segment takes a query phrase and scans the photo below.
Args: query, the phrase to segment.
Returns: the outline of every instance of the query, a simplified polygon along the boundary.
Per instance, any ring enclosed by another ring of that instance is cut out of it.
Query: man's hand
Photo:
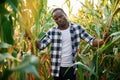
[[[95,39],[93,42],[93,46],[95,47],[102,46],[104,44],[104,40],[102,38],[101,40]]]
[[[93,46],[98,47],[98,46],[102,46],[107,40],[108,42],[109,35],[106,31],[103,35],[103,39],[100,40],[96,39],[93,41]]]
[[[38,49],[39,48],[40,44],[39,40],[37,40],[35,41],[35,45]]]
[[[106,41],[108,40],[109,36],[109,35],[106,31],[103,35],[103,40]]]

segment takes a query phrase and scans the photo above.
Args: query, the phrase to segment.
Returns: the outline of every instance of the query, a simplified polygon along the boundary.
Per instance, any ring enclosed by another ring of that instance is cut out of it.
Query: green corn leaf
[[[85,54],[83,53],[90,48],[90,45],[88,44],[82,49],[81,54]]]
[[[120,30],[119,32],[115,32],[110,35],[110,37],[115,36],[116,36],[120,35]]]
[[[9,21],[8,17],[2,16],[2,28],[1,28],[3,33],[2,34],[2,40],[7,43],[12,44],[14,44],[13,33],[14,35],[13,27],[12,23]]]
[[[9,80],[10,75],[12,75],[13,71],[12,71],[7,68],[3,70],[3,74],[1,75],[0,76],[0,80]]]
[[[0,54],[0,62],[4,60],[5,58],[12,59],[12,60],[15,59],[13,56],[8,53],[2,53],[4,54]]]
[[[87,70],[88,71],[92,74],[96,76],[97,77],[98,77],[96,73],[91,69],[87,66],[80,62],[78,62],[73,65],[77,65],[83,69]]]
[[[41,32],[38,37],[39,40],[41,40],[45,37],[46,33],[45,32]]]
[[[78,67],[78,71],[77,71],[80,78],[80,80],[84,80],[84,78],[83,69],[80,67]]]
[[[111,46],[116,42],[120,40],[120,32],[117,32],[113,33],[109,36],[114,38],[111,40],[112,41],[107,44],[103,45],[104,46],[100,48],[100,52],[99,52],[98,56],[105,50]]]
[[[0,5],[0,14],[4,15],[9,13],[9,11],[3,6],[5,5]]]
[[[7,1],[11,6],[15,12],[18,12],[18,7],[17,9],[18,2],[17,1],[19,0],[7,0]]]
[[[25,59],[20,63],[20,65],[10,70],[16,71],[20,71],[29,73],[33,74],[39,78],[40,78],[40,76],[38,72],[37,71],[36,67],[39,63],[39,59],[36,57],[31,55],[27,55],[23,58]]]
[[[24,72],[20,72],[20,80],[26,80],[26,73]]]
[[[4,60],[4,57],[1,53],[0,56],[0,62]]]
[[[6,43],[0,42],[0,48],[8,48],[12,45]]]
[[[99,38],[100,36],[100,27],[97,25],[95,25],[95,30],[98,36]]]

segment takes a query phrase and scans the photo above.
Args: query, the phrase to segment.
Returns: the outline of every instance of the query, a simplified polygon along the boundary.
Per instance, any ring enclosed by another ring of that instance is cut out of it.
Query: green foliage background
[[[50,58],[49,54],[50,50],[48,46],[44,51],[38,51],[35,47],[34,41],[37,39],[42,39],[44,36],[46,31],[51,27],[55,25],[55,23],[51,17],[51,12],[52,10],[48,8],[47,4],[48,0],[33,0],[35,1],[29,0],[0,0],[0,80],[32,80],[30,79],[37,80],[53,80],[52,76],[50,76]],[[69,21],[79,24],[85,27],[88,33],[89,33],[99,39],[102,39],[102,35],[107,31],[110,35],[109,39],[103,46],[95,48],[90,46],[85,42],[81,40],[79,51],[77,58],[77,63],[76,63],[79,67],[78,66],[77,76],[77,80],[119,80],[120,78],[120,67],[119,69],[120,63],[120,15],[120,0],[98,0],[98,4],[94,6],[94,0],[85,0],[85,3],[83,3],[79,0],[78,0],[82,5],[77,14],[75,15],[71,14],[72,9],[71,4],[72,4],[69,0],[65,0],[65,3],[67,6],[69,13],[68,15],[72,15],[73,16],[69,18]]]

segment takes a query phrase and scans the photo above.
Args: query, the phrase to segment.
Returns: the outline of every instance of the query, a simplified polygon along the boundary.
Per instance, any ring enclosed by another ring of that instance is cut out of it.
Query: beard
[[[61,21],[63,22],[58,23],[58,26],[62,27],[67,26],[65,25],[69,22],[65,21]]]

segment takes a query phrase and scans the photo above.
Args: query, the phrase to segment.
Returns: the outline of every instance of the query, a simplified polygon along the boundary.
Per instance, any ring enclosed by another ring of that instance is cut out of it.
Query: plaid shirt
[[[59,76],[60,65],[61,61],[62,42],[62,38],[61,34],[62,35],[60,31],[57,26],[56,27],[52,27],[47,33],[45,38],[41,41],[40,40],[40,45],[39,49],[41,50],[45,48],[46,48],[49,43],[51,44],[51,55],[50,53],[51,57],[51,75],[54,76]],[[83,27],[79,25],[70,23],[69,24],[71,36],[72,45],[72,49],[73,63],[75,63],[75,60],[77,53],[79,47],[80,39],[84,39],[85,41],[89,42],[90,45],[92,45],[92,41],[95,39],[87,33],[86,32],[84,28],[83,30]]]

